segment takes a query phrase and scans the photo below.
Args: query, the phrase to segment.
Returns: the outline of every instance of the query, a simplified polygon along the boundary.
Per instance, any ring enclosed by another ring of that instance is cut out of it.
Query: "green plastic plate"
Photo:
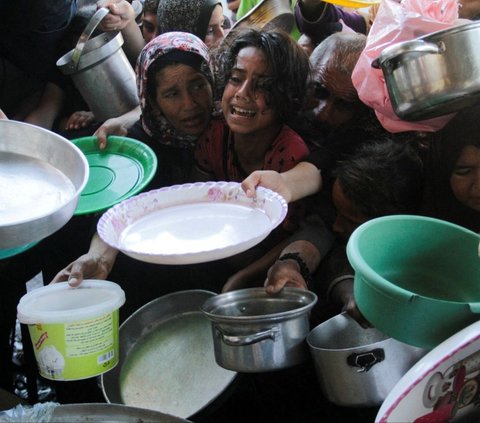
[[[74,215],[83,215],[103,211],[120,202],[138,193],[152,180],[157,168],[157,157],[151,148],[145,144],[132,138],[116,136],[108,136],[107,147],[104,151],[99,149],[96,135],[77,139],[71,140],[86,156],[90,169],[89,179],[86,186],[80,196]]]

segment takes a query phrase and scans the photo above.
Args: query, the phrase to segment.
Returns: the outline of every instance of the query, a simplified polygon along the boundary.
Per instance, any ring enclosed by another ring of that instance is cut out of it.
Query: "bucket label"
[[[65,324],[65,337],[66,353],[68,357],[80,357],[101,352],[109,348],[113,348],[112,319],[112,315],[110,314],[91,320],[67,324]]]
[[[29,330],[40,374],[47,379],[56,380],[75,380],[93,377],[103,373],[114,367],[118,361],[118,329],[119,325],[118,310],[112,311],[112,313],[86,320],[63,324],[43,324],[29,325]]]

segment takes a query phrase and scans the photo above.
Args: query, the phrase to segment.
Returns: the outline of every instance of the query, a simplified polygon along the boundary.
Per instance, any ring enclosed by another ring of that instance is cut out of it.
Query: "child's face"
[[[263,53],[258,48],[249,46],[239,51],[236,61],[224,91],[222,98],[222,107],[225,119],[232,132],[242,134],[251,134],[257,132],[268,130],[271,128],[276,131],[278,128],[276,113],[269,104],[269,92],[262,88],[262,83],[266,77],[270,76],[269,70],[269,66]]]
[[[336,218],[332,229],[344,239],[347,240],[356,228],[369,219],[367,216],[363,215],[356,205],[347,197],[346,197],[340,184],[338,178],[334,183],[332,190],[332,199],[337,211]]]
[[[142,26],[141,28],[143,37],[146,43],[150,41],[156,36],[157,28],[157,18],[156,14],[148,11],[145,11],[142,20]]]
[[[466,206],[480,213],[480,149],[472,145],[467,145],[462,150],[453,170],[450,180],[450,184],[455,197]]]

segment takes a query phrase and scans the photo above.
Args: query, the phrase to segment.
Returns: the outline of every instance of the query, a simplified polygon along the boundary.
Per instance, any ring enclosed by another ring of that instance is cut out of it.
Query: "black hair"
[[[335,174],[345,196],[360,209],[363,215],[372,218],[393,214],[412,214],[418,211],[422,194],[423,164],[415,144],[404,140],[398,141],[384,137],[363,144],[354,154],[344,161],[340,162],[336,169]]]
[[[216,98],[220,98],[228,81],[240,50],[251,46],[260,49],[264,54],[271,70],[271,76],[262,80],[262,89],[268,92],[269,104],[278,114],[280,120],[287,123],[294,118],[299,111],[305,96],[310,70],[308,55],[304,51],[289,34],[281,30],[269,31],[253,28],[232,31],[224,40],[217,49],[212,52],[212,60],[217,87]]]

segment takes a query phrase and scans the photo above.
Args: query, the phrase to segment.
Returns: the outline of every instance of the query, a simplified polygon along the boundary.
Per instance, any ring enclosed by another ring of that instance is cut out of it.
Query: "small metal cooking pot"
[[[303,363],[308,357],[308,347],[305,341],[310,329],[309,319],[310,311],[318,299],[313,292],[295,288],[284,288],[278,295],[270,295],[266,293],[264,288],[249,288],[217,295],[208,299],[201,307],[201,311],[211,320],[214,346],[215,357],[217,364],[227,369],[243,372],[260,372],[280,369]]]
[[[393,110],[399,118],[409,121],[415,121],[428,119],[455,112],[480,102],[480,56],[478,52],[480,45],[480,22],[473,22],[429,34],[413,40],[399,43],[385,48],[377,59],[373,61],[372,66],[382,69]]]
[[[359,407],[377,406],[381,404],[395,385],[413,365],[429,351],[403,343],[391,338],[374,328],[364,329],[346,313],[341,313],[320,324],[311,331],[307,338],[307,342],[310,348],[321,390],[328,400],[340,406]]]

